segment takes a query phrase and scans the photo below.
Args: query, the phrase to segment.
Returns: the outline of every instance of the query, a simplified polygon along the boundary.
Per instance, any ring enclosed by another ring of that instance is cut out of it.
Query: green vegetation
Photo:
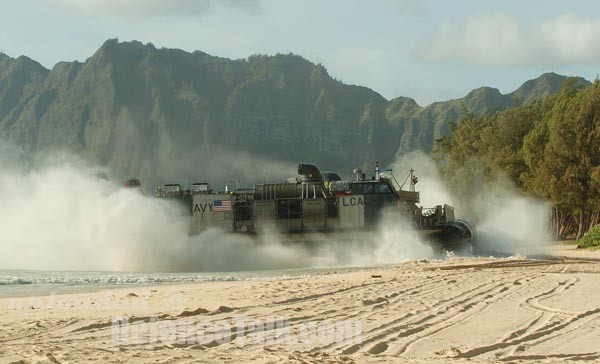
[[[465,179],[478,180],[474,174],[483,170],[484,178],[492,179],[502,175],[507,176],[523,191],[551,202],[553,207],[551,232],[556,238],[574,235],[578,241],[588,229],[600,222],[600,80],[584,87],[574,78],[563,85],[558,93],[527,105],[516,107],[482,116],[475,115],[464,112],[458,124],[451,124],[451,134],[436,141],[437,153],[446,156],[445,167],[448,174],[459,175]]]
[[[600,247],[600,225],[597,225],[593,227],[580,239],[579,243],[581,246],[590,248],[594,247],[595,248]]]

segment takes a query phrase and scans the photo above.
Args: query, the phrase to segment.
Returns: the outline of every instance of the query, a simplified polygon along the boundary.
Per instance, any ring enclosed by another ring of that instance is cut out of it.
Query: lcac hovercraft
[[[286,236],[294,236],[296,240],[310,239],[311,233],[326,234],[370,232],[381,227],[380,221],[384,213],[408,223],[423,239],[440,249],[458,251],[470,250],[474,235],[474,229],[467,221],[456,218],[453,207],[446,204],[428,208],[419,206],[420,193],[414,189],[418,181],[412,169],[401,185],[389,170],[381,174],[379,163],[375,167],[373,177],[367,178],[361,170],[355,169],[353,180],[342,180],[338,174],[333,172],[322,172],[313,164],[301,163],[298,167],[299,178],[292,178],[280,183],[263,183],[247,189],[226,187],[222,192],[213,191],[207,183],[194,183],[190,189],[184,190],[177,184],[165,185],[157,188],[155,197],[179,200],[191,221],[190,230],[192,234],[197,234],[209,228],[217,228],[225,232],[249,234],[257,234],[264,230],[275,231]],[[408,190],[402,189],[408,183]]]

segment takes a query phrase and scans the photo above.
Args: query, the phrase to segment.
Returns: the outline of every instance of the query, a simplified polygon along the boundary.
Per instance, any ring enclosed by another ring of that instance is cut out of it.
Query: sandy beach
[[[339,272],[334,269],[296,278],[117,288],[98,292],[0,299],[0,361],[10,363],[142,362],[147,363],[240,362],[282,363],[335,362],[505,362],[561,362],[565,360],[599,360],[600,353],[600,253],[576,250],[571,246],[556,246],[548,259],[506,258],[452,258],[441,261],[412,261],[392,266]]]

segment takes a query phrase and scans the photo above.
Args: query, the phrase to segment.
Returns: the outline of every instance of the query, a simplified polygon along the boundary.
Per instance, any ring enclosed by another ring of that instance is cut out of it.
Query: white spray
[[[114,183],[96,177],[98,170],[72,157],[64,156],[51,156],[52,162],[45,161],[36,167],[22,168],[22,160],[8,159],[5,154],[0,167],[0,269],[131,271],[226,271],[393,263],[412,258],[431,257],[431,250],[419,241],[414,232],[395,221],[388,229],[386,220],[378,231],[364,235],[364,239],[340,235],[333,240],[326,236],[322,237],[322,243],[311,247],[307,245],[283,243],[277,234],[264,234],[259,240],[240,235],[224,234],[216,230],[208,230],[197,236],[188,236],[189,219],[178,215],[177,208],[167,202],[142,195],[139,191],[124,188]]]
[[[404,155],[391,166],[396,174],[414,167],[419,179],[416,189],[420,191],[421,204],[426,207],[447,203],[455,207],[456,217],[466,219],[474,224],[476,229],[476,243],[481,254],[519,254],[523,255],[544,253],[547,244],[548,218],[550,214],[549,204],[524,195],[506,178],[500,177],[492,181],[486,181],[483,177],[481,166],[475,165],[471,170],[456,171],[454,185],[466,186],[461,194],[452,194],[436,164],[430,157],[420,152],[413,152]]]
[[[408,259],[430,258],[434,256],[432,249],[421,241],[407,223],[401,223],[395,214],[385,214],[376,231],[363,234],[362,238],[341,234],[316,238],[321,241],[312,246],[283,243],[276,233],[266,233],[258,240],[245,236],[224,234],[212,229],[192,238],[187,234],[189,221],[184,217],[178,217],[175,207],[164,201],[146,197],[137,191],[125,189],[105,180],[96,178],[97,170],[71,157],[53,157],[53,163],[44,162],[38,168],[22,168],[22,160],[0,160],[0,269],[167,271],[224,271],[396,263]],[[445,186],[435,163],[422,153],[407,154],[392,166],[398,178],[413,166],[420,179],[416,189],[421,191],[422,205],[426,207],[447,203],[457,207],[457,214],[476,223],[479,243],[493,252],[530,254],[539,252],[544,246],[548,206],[518,193],[514,187],[504,181],[488,184],[479,183],[480,187],[467,199],[454,197]]]

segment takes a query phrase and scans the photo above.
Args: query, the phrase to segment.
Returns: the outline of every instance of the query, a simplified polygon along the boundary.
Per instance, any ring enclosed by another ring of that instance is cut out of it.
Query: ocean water
[[[342,272],[369,268],[342,267],[338,268],[317,268],[270,270],[235,272],[169,273],[104,272],[68,271],[5,270],[0,270],[0,297],[13,297],[34,296],[67,293],[99,291],[106,289],[130,286],[150,286],[168,284],[179,284],[224,281],[240,281],[251,280],[296,279],[317,274],[326,274],[332,272]]]

